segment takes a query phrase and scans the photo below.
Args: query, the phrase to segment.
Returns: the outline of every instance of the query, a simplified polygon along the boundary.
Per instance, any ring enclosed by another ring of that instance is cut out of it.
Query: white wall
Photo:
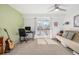
[[[28,15],[25,14],[24,17],[24,26],[31,26],[31,30],[34,31],[35,29],[35,21],[34,16]]]
[[[8,31],[9,35],[13,42],[14,40],[14,43],[18,43],[19,41],[19,35],[18,30],[19,28],[24,26],[24,21],[21,13],[14,9],[8,5],[4,4],[1,4],[0,7],[0,30],[1,28],[0,33],[4,38],[5,41],[7,39],[7,35],[5,31],[2,29],[4,28]]]
[[[61,30],[62,30],[62,26],[63,22],[61,21],[64,19],[62,19],[58,17],[59,18],[53,18],[52,22],[53,28],[53,36],[55,37],[57,33]],[[58,27],[56,27],[54,26],[54,22],[58,22]]]
[[[74,17],[75,15],[79,15],[79,10],[77,9],[71,9],[73,10],[69,10],[66,14],[65,19],[63,22],[63,23],[67,21],[69,21],[69,25],[64,25],[63,28],[65,30],[72,30],[79,31],[79,27],[74,27]]]
[[[52,23],[52,33],[54,38],[56,34],[61,30],[62,30],[62,23],[63,25],[62,21],[64,17],[63,18],[63,14],[62,17],[53,15],[40,14],[24,14],[24,26],[31,26],[33,32],[34,30],[35,32],[36,20],[33,18],[37,17],[35,18],[42,17],[49,17],[49,19],[53,20],[51,21]],[[54,22],[58,22],[58,27],[54,27]]]

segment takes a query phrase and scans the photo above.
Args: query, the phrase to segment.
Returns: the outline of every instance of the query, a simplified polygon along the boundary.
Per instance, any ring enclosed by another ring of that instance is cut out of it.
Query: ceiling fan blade
[[[59,8],[59,10],[64,11],[66,11],[66,9]]]
[[[51,12],[55,10],[56,9],[52,9],[52,10],[47,11],[50,12]]]
[[[52,5],[49,11],[47,12],[58,11],[56,10],[62,11],[66,11],[66,9],[60,8],[60,4],[54,4],[54,7]],[[53,7],[53,9],[51,8]]]

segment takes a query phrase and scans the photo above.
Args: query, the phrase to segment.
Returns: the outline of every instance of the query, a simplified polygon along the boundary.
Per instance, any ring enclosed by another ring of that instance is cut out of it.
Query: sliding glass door
[[[51,21],[49,19],[45,18],[39,18],[36,22],[36,35],[40,38],[50,38],[50,34],[51,26]]]

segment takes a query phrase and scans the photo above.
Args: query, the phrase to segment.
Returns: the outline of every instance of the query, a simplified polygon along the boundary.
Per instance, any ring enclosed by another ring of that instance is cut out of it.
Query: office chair
[[[26,29],[20,28],[19,30],[20,42],[25,41],[26,41],[26,35],[27,37],[25,30]]]

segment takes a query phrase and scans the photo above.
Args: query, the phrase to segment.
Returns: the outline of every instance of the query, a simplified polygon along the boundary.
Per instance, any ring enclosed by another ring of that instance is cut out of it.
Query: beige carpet
[[[7,55],[72,55],[72,53],[68,50],[62,46],[60,44],[59,46],[56,44],[41,44],[43,45],[37,44],[37,40],[33,40],[35,41],[28,41],[27,43],[25,42],[21,43],[16,45],[14,49],[9,53],[4,54]]]

